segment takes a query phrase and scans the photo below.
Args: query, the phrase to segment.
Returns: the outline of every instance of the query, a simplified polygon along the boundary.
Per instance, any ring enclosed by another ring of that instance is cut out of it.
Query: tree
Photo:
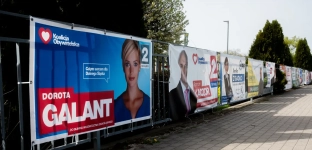
[[[94,0],[90,0],[86,1],[82,0],[44,0],[44,7],[37,6],[43,3],[43,2],[39,0],[5,0],[0,7],[1,10],[27,15],[31,15],[35,17],[39,17],[43,18],[71,23],[79,24],[96,28],[109,30],[111,31],[142,37],[146,37],[146,32],[144,27],[142,3],[141,0],[126,1],[122,0],[107,1],[103,2]],[[10,21],[12,25],[20,27],[20,24],[16,24],[14,21]],[[29,34],[25,34],[26,39]],[[8,33],[12,34],[11,32]]]
[[[294,55],[292,55],[290,49],[288,45],[284,42],[285,51],[286,52],[281,55],[284,55],[282,59],[284,60],[284,64],[289,66],[293,66]]]
[[[182,0],[142,0],[143,5],[144,17],[145,28],[147,32],[147,38],[175,44],[182,44],[183,40],[181,40],[181,35],[185,34],[185,28],[189,23],[183,10],[183,5]],[[167,51],[168,45],[158,43],[154,43],[154,53],[163,53]]]
[[[264,45],[265,39],[264,39],[262,30],[260,30],[256,36],[256,38],[251,46],[248,56],[251,58],[262,60],[266,59],[265,58],[264,53]]]
[[[306,38],[302,39],[301,38],[298,42],[297,49],[296,48],[294,63],[295,67],[296,67],[308,70],[312,70],[311,65],[312,64],[310,48],[309,47]]]
[[[278,22],[277,20],[273,20],[271,23],[267,20],[264,27],[263,27],[262,31],[260,30],[257,35],[256,38],[251,46],[249,53],[249,57],[260,60],[274,62],[280,64],[291,65],[292,63],[291,56],[289,50],[286,46],[284,39],[283,31],[281,26]]]
[[[298,41],[301,39],[298,37],[294,36],[291,38],[290,38],[286,36],[284,37],[284,41],[288,46],[292,55],[296,54],[295,53],[295,51],[297,47]]]

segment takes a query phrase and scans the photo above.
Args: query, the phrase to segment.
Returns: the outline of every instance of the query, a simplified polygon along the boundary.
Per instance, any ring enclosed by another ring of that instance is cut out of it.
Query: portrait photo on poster
[[[227,99],[227,103],[230,103],[231,98],[233,97],[233,93],[231,83],[231,78],[229,72],[229,64],[228,57],[225,57],[224,64],[224,83],[225,91]]]
[[[220,83],[221,87],[221,103],[222,105],[237,101],[242,100],[246,98],[246,92],[245,87],[246,89],[245,78],[246,73],[245,66],[245,59],[244,57],[228,55],[226,54],[220,54],[221,65],[220,70],[220,75],[221,79],[222,79]]]
[[[125,76],[126,84],[127,82],[126,90],[120,95],[117,98],[114,105],[115,123],[127,120],[132,119],[138,118],[150,115],[150,97],[146,94],[139,88],[138,83],[139,73],[141,69],[142,60],[141,59],[141,50],[138,41],[130,39],[126,39],[123,44],[121,52],[122,68]]]
[[[177,60],[175,63],[172,59],[170,66],[175,66],[172,64],[176,63],[175,65],[179,67],[174,70],[180,73],[179,79],[176,79],[177,83],[174,88],[170,90],[169,95],[170,114],[173,120],[177,120],[186,116],[193,113],[196,109],[197,100],[196,96],[194,92],[190,86],[187,80],[188,78],[188,72],[189,58],[185,50],[181,50],[177,56],[178,56]]]

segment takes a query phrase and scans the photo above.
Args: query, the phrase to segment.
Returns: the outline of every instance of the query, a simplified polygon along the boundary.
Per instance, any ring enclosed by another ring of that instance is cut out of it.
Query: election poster
[[[264,82],[263,81],[263,61],[253,59],[249,58],[248,59],[247,71],[248,75],[247,74],[248,83],[247,98],[256,97],[254,96],[262,95],[263,93]]]
[[[271,62],[265,62],[266,66],[265,65],[267,75],[266,86],[264,87],[269,87],[273,86],[274,82],[275,82],[276,76],[275,63]]]
[[[285,89],[291,89],[292,87],[292,76],[291,67],[290,66],[286,66],[286,76],[287,84],[285,85]]]
[[[270,63],[266,62],[264,62],[262,71],[263,73],[262,72],[263,76],[263,88],[261,85],[261,88],[259,85],[259,91],[261,91],[260,87],[261,89],[262,87],[263,91],[258,93],[260,94],[258,95],[262,95],[270,93],[273,91],[273,86],[271,86],[271,79],[270,81],[271,71],[270,69],[272,65],[269,65],[272,63],[268,62]],[[269,85],[270,85],[270,86],[266,86]]]
[[[287,81],[287,84],[285,86],[285,90],[293,88],[292,87],[292,79],[291,74],[292,76],[291,67],[284,65],[280,65],[280,69],[284,74],[285,72],[285,77]]]
[[[221,86],[221,94],[222,92],[221,99],[221,103],[222,105],[237,101],[242,100],[246,98],[245,81],[245,64],[246,60],[245,57],[242,57],[224,54],[220,54],[220,60],[221,66],[220,70]]]
[[[182,46],[176,46],[169,44],[170,77],[169,80],[169,99],[170,115],[173,120],[179,119],[184,117],[190,114],[199,112],[207,109],[212,108],[217,106],[218,98],[217,94],[218,84],[217,58],[216,53],[211,51]]]
[[[294,87],[298,87],[299,85],[299,77],[298,68],[294,67],[291,68],[292,72],[292,84]]]
[[[30,72],[29,77],[31,82],[30,87],[30,107],[31,139],[34,144],[37,144],[84,133],[87,133],[151,118],[151,48],[152,44],[150,40],[111,33],[105,33],[102,31],[70,26],[37,18],[30,18]]]
[[[310,74],[308,70],[305,70],[305,83],[306,85],[310,84]]]
[[[304,84],[304,70],[300,68],[298,68],[299,80],[299,86],[305,85]]]

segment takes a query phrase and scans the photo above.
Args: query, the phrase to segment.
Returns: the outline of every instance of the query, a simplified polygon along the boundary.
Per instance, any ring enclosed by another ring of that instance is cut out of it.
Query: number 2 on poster
[[[148,50],[145,46],[142,50],[143,57],[142,58],[142,62],[148,62]]]

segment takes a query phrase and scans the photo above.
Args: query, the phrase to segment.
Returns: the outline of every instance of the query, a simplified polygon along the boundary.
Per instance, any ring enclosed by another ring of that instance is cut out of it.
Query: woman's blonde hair
[[[139,62],[141,65],[141,51],[139,47],[139,42],[135,40],[130,39],[126,39],[123,44],[122,46],[122,50],[121,57],[123,63],[125,59],[133,50],[137,50],[139,58]],[[123,67],[124,69],[124,65],[122,65]]]

